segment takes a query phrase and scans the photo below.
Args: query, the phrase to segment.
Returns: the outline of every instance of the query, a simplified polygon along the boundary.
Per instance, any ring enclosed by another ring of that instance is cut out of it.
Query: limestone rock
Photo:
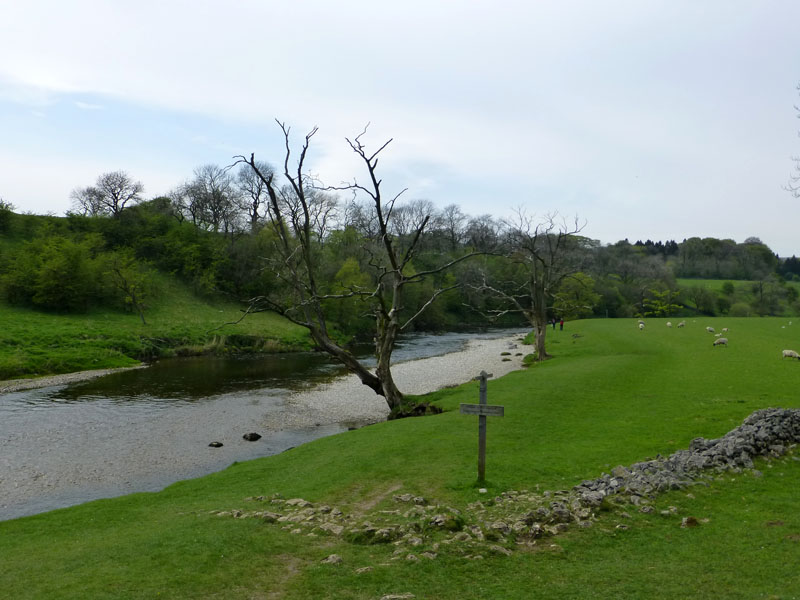
[[[343,561],[342,557],[336,554],[332,554],[327,557],[321,561],[321,563],[326,564],[339,564],[343,562]]]

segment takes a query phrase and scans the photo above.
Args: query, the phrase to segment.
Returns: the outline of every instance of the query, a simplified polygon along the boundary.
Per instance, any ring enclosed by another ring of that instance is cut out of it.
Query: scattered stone
[[[427,551],[421,553],[421,556],[425,558],[430,560],[434,560],[436,559],[438,555],[434,552]]]
[[[311,507],[313,504],[301,498],[294,498],[285,501],[285,504],[289,506],[297,506],[301,508]]]
[[[366,566],[356,569],[355,572],[357,574],[361,574],[373,571],[373,567],[371,566]]]
[[[223,443],[216,441],[209,443],[209,447],[216,448],[218,448],[223,447]]]
[[[280,519],[282,515],[275,513],[267,511],[263,511],[261,514],[261,518],[268,523],[272,523],[276,522]]]
[[[402,594],[390,594],[382,596],[380,600],[413,600],[415,597],[415,595],[410,593],[406,593]]]
[[[321,530],[329,533],[336,536],[340,536],[344,530],[344,526],[332,523],[324,523],[319,526]]]
[[[321,563],[326,564],[339,564],[343,562],[343,561],[342,557],[336,554],[331,554],[326,558],[321,561]]]
[[[510,556],[512,553],[512,551],[508,549],[498,545],[491,545],[488,549],[492,552],[496,554],[502,554],[500,555]]]
[[[253,432],[249,433],[247,433],[243,435],[243,439],[247,441],[255,441],[259,440],[262,436],[260,434]]]

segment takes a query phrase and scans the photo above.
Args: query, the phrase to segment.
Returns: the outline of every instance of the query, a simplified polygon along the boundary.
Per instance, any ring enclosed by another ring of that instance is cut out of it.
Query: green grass
[[[678,278],[676,281],[679,286],[684,287],[704,287],[712,291],[721,292],[723,285],[727,282],[733,283],[736,289],[747,287],[748,289],[752,285],[753,281],[748,281],[724,279],[696,279]]]
[[[237,320],[241,315],[241,305],[221,300],[200,299],[171,277],[159,276],[158,291],[145,314],[147,322],[144,326],[136,314],[99,308],[84,314],[66,315],[13,307],[0,303],[0,380],[92,369],[137,365],[140,357],[159,356],[176,352],[197,353],[209,351],[240,342],[267,349],[306,348],[310,345],[307,332],[272,313],[257,313],[249,316],[239,325],[223,325]]]
[[[461,509],[482,497],[476,486],[476,418],[458,413],[458,403],[478,400],[475,382],[430,395],[446,412],[437,416],[383,423],[319,440],[269,458],[237,464],[208,477],[181,482],[155,494],[137,494],[0,523],[0,591],[12,598],[380,598],[383,594],[411,592],[420,598],[793,598],[800,589],[800,503],[796,493],[800,462],[791,457],[757,465],[764,476],[727,474],[709,484],[659,497],[653,514],[640,514],[632,507],[602,513],[596,525],[543,540],[537,549],[472,562],[444,550],[435,561],[391,561],[393,546],[353,545],[335,538],[307,538],[252,519],[220,518],[208,511],[246,508],[246,497],[276,493],[336,505],[346,512],[393,509],[392,493],[409,492]],[[782,348],[800,349],[800,326],[779,318],[729,319],[697,318],[681,329],[665,327],[666,319],[649,319],[641,332],[633,319],[570,322],[564,332],[548,332],[553,360],[489,383],[489,403],[505,405],[505,417],[489,419],[487,472],[489,497],[509,489],[563,490],[612,468],[686,448],[693,437],[718,437],[735,427],[753,410],[771,406],[799,408],[800,363],[781,359]],[[705,326],[729,327],[729,347],[714,348]],[[697,528],[681,529],[682,516],[709,520]],[[345,559],[341,565],[323,565],[319,560],[335,552]],[[678,514],[661,516],[667,506],[675,506]],[[355,569],[369,565],[374,570],[358,575]]]

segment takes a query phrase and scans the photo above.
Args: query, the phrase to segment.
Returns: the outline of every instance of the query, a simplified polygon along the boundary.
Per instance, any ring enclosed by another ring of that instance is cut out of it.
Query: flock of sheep
[[[721,333],[716,333],[713,327],[708,326],[705,328],[708,333],[715,335],[715,339],[712,344],[714,346],[728,346],[728,341],[727,337],[722,337],[722,333],[726,333],[730,330],[726,327],[721,329]],[[782,358],[795,358],[800,360],[800,354],[794,350],[786,349],[782,351]],[[638,323],[638,327],[641,332],[645,327],[645,322],[639,318]],[[679,328],[685,327],[687,321],[682,321],[677,324],[678,329]],[[669,329],[673,326],[672,322],[668,321],[666,325]]]

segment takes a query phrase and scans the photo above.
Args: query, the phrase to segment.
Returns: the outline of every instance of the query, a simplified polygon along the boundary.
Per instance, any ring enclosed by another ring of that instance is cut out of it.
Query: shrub
[[[729,316],[734,317],[746,317],[751,316],[752,310],[750,306],[746,303],[740,302],[732,304],[729,310]]]

